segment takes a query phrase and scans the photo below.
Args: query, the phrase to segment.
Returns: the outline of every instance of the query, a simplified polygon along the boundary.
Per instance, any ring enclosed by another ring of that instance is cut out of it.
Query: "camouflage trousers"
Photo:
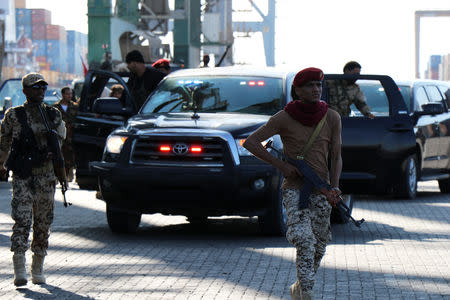
[[[31,246],[31,250],[36,254],[45,256],[47,254],[49,231],[53,220],[55,183],[54,174],[44,175],[33,175],[26,179],[21,179],[16,176],[13,176],[12,184],[13,190],[12,200],[11,204],[12,208],[11,215],[14,222],[11,239],[11,250],[15,253],[25,253],[29,246],[28,241],[31,225],[33,222],[33,237]]]
[[[331,240],[330,222],[331,206],[323,195],[319,194],[311,194],[309,208],[299,210],[299,199],[300,191],[296,189],[285,189],[283,192],[283,202],[287,212],[287,228],[286,237],[288,241],[296,247],[296,264],[297,278],[301,286],[303,292],[311,292],[313,288],[315,279],[315,275],[319,267],[321,260],[325,253],[326,246]]]

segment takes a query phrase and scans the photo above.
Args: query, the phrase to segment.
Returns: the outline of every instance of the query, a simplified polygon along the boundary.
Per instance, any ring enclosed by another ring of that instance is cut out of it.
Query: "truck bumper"
[[[156,213],[190,215],[206,215],[210,216],[227,215],[238,215],[251,216],[264,214],[274,194],[278,190],[279,182],[278,172],[272,166],[264,164],[244,166],[239,166],[229,170],[225,168],[163,167],[129,165],[125,166],[116,163],[98,162],[91,162],[90,167],[93,173],[97,175],[104,200],[110,205],[116,208],[144,213]]]

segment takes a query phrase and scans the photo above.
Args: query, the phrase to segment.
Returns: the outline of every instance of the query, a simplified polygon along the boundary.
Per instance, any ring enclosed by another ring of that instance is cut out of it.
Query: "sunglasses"
[[[47,85],[39,84],[36,84],[34,85],[28,87],[35,90],[40,89],[41,89],[45,91],[47,90]]]

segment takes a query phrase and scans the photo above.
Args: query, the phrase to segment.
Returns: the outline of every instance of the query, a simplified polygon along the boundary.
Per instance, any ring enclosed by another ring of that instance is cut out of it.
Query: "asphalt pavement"
[[[130,235],[115,235],[110,232],[106,220],[104,203],[96,199],[94,191],[83,191],[72,185],[66,196],[74,204],[68,208],[63,207],[59,188],[58,191],[49,249],[45,265],[47,284],[40,286],[31,283],[21,288],[13,286],[12,255],[9,250],[12,221],[10,217],[10,204],[11,192],[9,183],[0,183],[0,299],[290,299],[288,289],[295,280],[295,250],[283,237],[267,237],[259,232],[256,218],[213,218],[201,226],[192,226],[181,216],[145,215],[137,233]],[[440,194],[436,182],[421,184],[417,200],[408,200],[357,196],[353,213],[356,219],[365,218],[367,222],[359,229],[349,224],[332,224],[333,240],[328,247],[317,276],[315,288],[315,299],[450,299],[450,195]],[[29,250],[27,256],[28,272],[32,256]]]

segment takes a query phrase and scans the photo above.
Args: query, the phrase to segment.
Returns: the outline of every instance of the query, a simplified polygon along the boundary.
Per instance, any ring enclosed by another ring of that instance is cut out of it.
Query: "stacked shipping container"
[[[77,31],[69,30],[67,33],[67,56],[68,68],[67,72],[77,74],[83,74],[83,69],[82,64],[81,57],[86,57],[87,51],[87,36]]]
[[[65,28],[62,26],[51,24],[51,12],[44,9],[32,9],[18,8],[16,11],[16,24],[17,40],[25,36],[32,40],[34,61],[38,63],[42,71],[54,71],[82,75],[83,71],[81,63],[80,55],[85,57],[87,53],[87,35],[74,31],[69,31],[69,36],[66,32]]]

